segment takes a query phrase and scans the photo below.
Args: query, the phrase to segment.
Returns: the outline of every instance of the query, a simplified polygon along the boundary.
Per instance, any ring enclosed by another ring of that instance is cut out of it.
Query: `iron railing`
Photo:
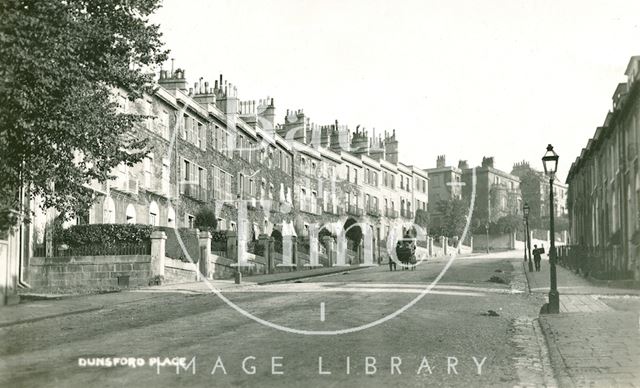
[[[398,218],[398,211],[396,210],[390,209],[386,209],[385,213],[387,218]]]
[[[599,246],[595,247],[591,246],[569,245],[555,247],[558,264],[574,271],[579,274],[596,278],[609,280],[633,278],[633,272],[626,267],[626,263],[623,256],[621,247],[618,245],[613,245],[605,247]]]
[[[378,208],[373,207],[369,207],[367,210],[367,214],[374,217],[380,217],[380,212]]]
[[[182,183],[182,193],[188,197],[202,202],[206,202],[207,198],[207,192],[206,188],[202,187],[198,184],[188,183]]]
[[[354,205],[350,205],[349,204],[347,213],[351,215],[360,216],[364,215],[363,214],[363,209],[358,207]]]
[[[406,210],[402,210],[401,213],[402,217],[409,219],[413,219],[413,212],[405,209]]]
[[[301,199],[299,202],[299,210],[305,212],[313,214],[319,214],[319,208],[316,201],[310,200],[305,200]]]
[[[97,245],[89,245],[73,247],[67,247],[62,244],[55,247],[54,246],[53,255],[60,257],[75,256],[110,256],[133,255],[147,255],[151,254],[151,245],[149,241],[136,244]],[[44,257],[46,252],[44,247],[36,249],[34,256],[38,257]]]

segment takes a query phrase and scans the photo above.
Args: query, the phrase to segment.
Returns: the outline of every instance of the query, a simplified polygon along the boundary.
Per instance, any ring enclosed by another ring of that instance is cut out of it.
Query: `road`
[[[0,387],[49,386],[64,387],[87,386],[142,386],[173,387],[178,384],[189,386],[351,386],[505,386],[543,384],[545,372],[533,321],[541,305],[542,296],[526,294],[521,259],[508,254],[456,259],[433,289],[405,311],[372,327],[350,333],[333,335],[307,335],[283,331],[255,321],[231,308],[217,296],[199,289],[149,292],[146,299],[109,306],[101,310],[0,328]],[[271,323],[300,331],[340,331],[382,320],[419,296],[446,266],[447,260],[425,262],[415,270],[389,272],[387,267],[378,267],[307,279],[301,282],[244,287],[225,291],[224,296],[245,311]],[[78,364],[122,357],[138,358],[144,366],[95,367]],[[184,368],[169,365],[173,357],[185,357]],[[149,365],[157,357],[165,364],[161,367]],[[505,284],[487,281],[495,276],[505,280]]]

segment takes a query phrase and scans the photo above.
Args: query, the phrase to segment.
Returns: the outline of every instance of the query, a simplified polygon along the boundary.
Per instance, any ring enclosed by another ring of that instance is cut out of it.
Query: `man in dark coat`
[[[535,268],[538,273],[540,271],[541,255],[541,250],[537,248],[537,245],[534,245],[534,249],[533,251]]]
[[[388,255],[389,267],[390,271],[398,270],[397,269],[397,264],[392,255]],[[397,257],[398,248],[400,244],[399,240],[396,245],[396,255]]]

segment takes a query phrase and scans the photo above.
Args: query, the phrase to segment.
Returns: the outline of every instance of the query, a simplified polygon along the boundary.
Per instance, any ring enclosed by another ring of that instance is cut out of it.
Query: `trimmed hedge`
[[[153,226],[140,224],[90,224],[88,225],[75,225],[66,229],[56,228],[54,235],[54,242],[57,244],[65,244],[72,248],[91,245],[109,246],[127,244],[135,244],[148,243],[154,229]]]

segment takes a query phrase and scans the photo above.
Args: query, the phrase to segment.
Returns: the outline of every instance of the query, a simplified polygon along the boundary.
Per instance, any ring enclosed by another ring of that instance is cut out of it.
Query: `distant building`
[[[462,179],[462,170],[468,168],[467,161],[460,161],[457,167],[453,166],[447,166],[445,154],[437,157],[435,168],[425,169],[429,177],[428,197],[430,220],[433,225],[438,225],[441,221],[442,215],[438,209],[438,202],[454,199],[461,199],[463,186]]]
[[[522,199],[520,191],[520,179],[516,176],[495,168],[493,157],[484,157],[481,166],[475,168],[467,168],[463,169],[463,197],[471,199],[473,170],[475,170],[476,180],[476,191],[472,221],[472,225],[476,227],[480,227],[508,215],[516,215],[521,213],[522,203]]]
[[[446,166],[446,162],[445,155],[441,155],[437,157],[436,168],[424,169],[429,175],[429,203],[434,207],[440,200],[459,199],[462,197],[462,168],[468,168],[467,161],[460,161],[458,167],[452,166]]]
[[[568,204],[573,244],[600,252],[597,257],[600,267],[610,276],[640,279],[640,169],[638,157],[640,146],[640,56],[633,56],[626,69],[627,82],[618,85],[612,97],[613,103],[612,109],[607,115],[602,126],[598,127],[570,168],[567,180],[569,186]]]
[[[527,160],[514,164],[511,174],[520,178],[520,187],[522,195],[523,204],[526,203],[530,206],[530,219],[538,220],[542,220],[549,217],[549,179],[543,172],[532,168]],[[568,186],[557,179],[554,180],[554,216],[561,216],[567,215],[567,194]],[[544,228],[545,225],[539,225]]]

